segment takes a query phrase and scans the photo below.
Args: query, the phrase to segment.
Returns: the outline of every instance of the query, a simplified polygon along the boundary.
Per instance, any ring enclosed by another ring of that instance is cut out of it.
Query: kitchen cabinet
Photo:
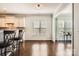
[[[24,27],[24,19],[25,21],[24,17],[20,17],[16,16],[18,17],[14,16],[3,16],[5,17],[0,17],[0,27],[6,27],[6,25],[13,24],[15,24],[12,26],[17,27]]]

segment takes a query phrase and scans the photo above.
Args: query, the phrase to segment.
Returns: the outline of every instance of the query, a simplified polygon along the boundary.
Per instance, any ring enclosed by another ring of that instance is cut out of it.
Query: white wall
[[[74,4],[74,55],[78,55],[79,57],[79,4],[75,3],[77,4]]]
[[[55,41],[55,18],[53,14],[52,17],[52,41]]]

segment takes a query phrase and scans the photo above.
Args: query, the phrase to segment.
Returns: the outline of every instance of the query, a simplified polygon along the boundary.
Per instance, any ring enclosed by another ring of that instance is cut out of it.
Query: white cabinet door
[[[0,30],[0,42],[3,42],[4,41],[3,37],[4,39],[4,35],[3,30]]]
[[[2,17],[0,19],[0,27],[4,27],[5,25],[5,19],[6,18]]]

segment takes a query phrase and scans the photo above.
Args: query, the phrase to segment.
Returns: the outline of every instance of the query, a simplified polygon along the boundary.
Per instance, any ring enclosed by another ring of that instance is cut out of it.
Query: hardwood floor
[[[31,41],[27,40],[29,41],[23,41],[25,42],[21,43],[20,49],[19,56],[71,56],[72,54],[72,47],[71,43],[63,44],[65,43],[59,43],[57,42],[55,43],[51,41]]]

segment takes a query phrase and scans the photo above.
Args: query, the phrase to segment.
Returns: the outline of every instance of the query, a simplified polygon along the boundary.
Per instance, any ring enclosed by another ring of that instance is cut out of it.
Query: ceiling
[[[4,14],[8,13],[13,14],[39,14],[44,13],[45,15],[45,13],[49,14],[55,12],[56,8],[62,3],[39,3],[40,5],[40,7],[36,6],[39,4],[37,3],[0,3],[0,13]]]

